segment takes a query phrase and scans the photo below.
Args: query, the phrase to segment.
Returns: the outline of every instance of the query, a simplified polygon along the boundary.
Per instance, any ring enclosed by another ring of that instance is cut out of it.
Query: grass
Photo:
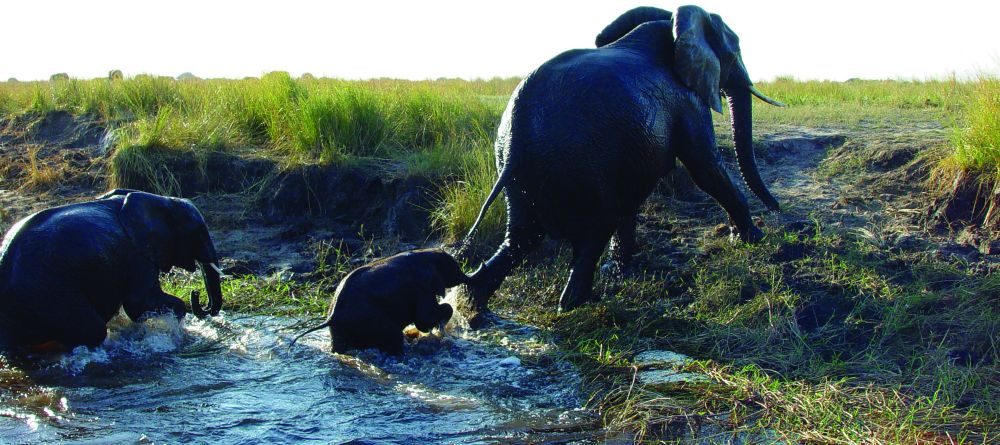
[[[596,286],[604,297],[601,303],[561,315],[551,314],[565,275],[566,251],[555,261],[536,264],[509,280],[496,302],[509,317],[546,326],[596,390],[591,406],[600,410],[609,429],[631,431],[649,441],[682,439],[691,428],[715,424],[723,431],[741,430],[806,443],[993,443],[1000,438],[1000,350],[997,340],[1000,329],[1000,280],[993,274],[972,273],[960,263],[890,246],[861,232],[849,232],[820,225],[794,233],[770,229],[764,242],[757,245],[731,244],[723,238],[701,239],[698,251],[676,270],[647,272],[620,282],[602,277]],[[708,375],[712,382],[653,387],[636,386],[632,355],[647,349],[669,349],[704,359],[683,369]]]
[[[971,84],[971,91],[961,115],[961,119],[952,126],[952,151],[941,158],[928,180],[927,187],[944,200],[960,200],[964,190],[973,190],[972,207],[964,218],[994,232],[1000,225],[1000,201],[997,192],[1000,187],[1000,78],[982,74],[977,81]]]
[[[440,204],[431,214],[432,224],[444,233],[447,241],[459,241],[467,234],[496,181],[496,169],[491,151],[482,147],[466,160],[459,175],[462,179],[443,184],[440,190]],[[474,237],[479,243],[488,244],[498,239],[504,232],[506,219],[502,197],[498,197],[491,206],[477,230],[479,235]]]
[[[954,155],[946,161],[963,170],[977,172],[992,178],[1000,177],[1000,79],[983,76],[976,84],[966,114],[968,123],[955,129],[954,138]]]
[[[37,190],[49,188],[60,180],[62,175],[60,171],[53,167],[39,161],[38,156],[39,147],[31,147],[28,152],[27,179],[22,186],[28,190]]]
[[[398,80],[348,81],[333,79],[294,79],[284,72],[271,72],[258,79],[178,81],[168,78],[142,75],[122,80],[103,79],[0,83],[0,113],[6,118],[27,112],[42,113],[60,110],[96,118],[113,128],[122,128],[143,140],[164,138],[174,147],[192,147],[196,149],[234,149],[246,146],[275,150],[280,154],[305,156],[315,159],[334,159],[345,156],[389,156],[401,152],[430,149],[451,143],[478,138],[491,139],[504,102],[495,98],[508,95],[518,79],[499,79],[471,82],[461,81],[413,82]]]
[[[777,108],[758,102],[755,107],[755,122],[766,124],[785,124],[852,128],[861,125],[893,125],[901,122],[937,120],[947,125],[964,109],[970,96],[975,94],[975,84],[954,79],[917,81],[883,80],[861,80],[844,82],[824,81],[800,81],[786,77],[780,77],[771,81],[756,83],[756,87],[767,95],[787,104],[788,108]]]

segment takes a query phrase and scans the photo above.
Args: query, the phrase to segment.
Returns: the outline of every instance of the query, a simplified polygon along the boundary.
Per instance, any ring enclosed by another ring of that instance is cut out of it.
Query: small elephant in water
[[[436,297],[444,295],[446,289],[468,282],[468,277],[450,254],[438,249],[425,249],[405,252],[377,260],[353,270],[341,280],[331,301],[327,318],[323,323],[297,336],[292,343],[309,333],[329,326],[331,337],[331,350],[340,353],[353,349],[376,348],[395,355],[401,354],[403,349],[403,329],[413,323],[419,331],[427,332],[449,320],[454,312],[449,304],[439,304]]]
[[[611,240],[613,261],[626,270],[635,247],[637,213],[659,179],[680,160],[696,184],[724,208],[741,239],[752,242],[762,238],[762,232],[752,224],[747,199],[729,177],[718,152],[711,111],[722,112],[720,93],[728,97],[737,162],[746,184],[768,209],[777,211],[780,206],[761,179],[753,155],[751,96],[775,105],[782,105],[756,91],[743,64],[736,34],[717,16],[694,6],[682,6],[676,14],[648,6],[630,10],[611,23],[596,39],[598,48],[567,50],[530,73],[515,89],[500,122],[495,147],[498,178],[466,240],[466,245],[493,200],[505,189],[507,204],[506,238],[492,257],[472,275],[467,297],[460,301],[474,326],[486,321],[489,299],[513,268],[548,235],[572,243],[572,270],[560,299],[560,308],[568,311],[592,299],[592,284],[597,262]]]
[[[207,310],[200,305],[197,291],[191,293],[191,307],[196,316],[217,315],[223,303],[217,254],[204,219],[196,207],[188,200],[117,188],[94,200],[45,209],[20,220],[9,229],[0,245],[0,347],[6,349],[30,346],[54,341],[67,348],[81,346],[98,347],[107,336],[106,323],[123,308],[130,319],[137,322],[152,313],[171,312],[179,318],[186,316],[184,301],[161,291],[158,275],[176,266],[192,272],[200,265],[209,301]]]

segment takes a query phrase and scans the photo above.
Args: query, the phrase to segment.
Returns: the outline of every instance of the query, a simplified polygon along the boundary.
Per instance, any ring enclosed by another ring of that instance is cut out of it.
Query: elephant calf
[[[447,288],[467,283],[468,279],[454,258],[444,251],[433,249],[404,252],[372,262],[354,270],[341,280],[331,301],[327,319],[321,324],[297,336],[292,344],[304,335],[326,327],[330,329],[332,351],[340,353],[352,349],[376,348],[395,355],[401,354],[403,347],[403,328],[413,323],[419,331],[426,332],[448,321],[452,315],[452,306],[437,303],[437,296],[443,296]]]
[[[185,302],[162,291],[159,284],[159,274],[176,266],[192,272],[200,265],[209,299],[207,310],[200,305],[197,292],[191,293],[191,307],[196,316],[217,315],[222,304],[218,258],[203,217],[191,201],[119,188],[91,201],[50,208],[28,216],[11,226],[0,245],[0,348],[7,349],[31,346],[55,341],[63,347],[99,346],[107,336],[106,323],[123,308],[131,320],[138,321],[152,313],[169,312],[182,319],[186,313]]]

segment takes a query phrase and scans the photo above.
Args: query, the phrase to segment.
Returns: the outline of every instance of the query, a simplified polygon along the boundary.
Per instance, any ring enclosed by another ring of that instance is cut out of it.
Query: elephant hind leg
[[[611,240],[610,247],[610,261],[602,267],[602,273],[613,272],[617,272],[623,275],[627,274],[631,267],[632,260],[636,247],[636,225],[637,215],[633,214],[628,217],[620,224]]]
[[[507,234],[505,240],[491,258],[484,263],[470,278],[465,301],[459,301],[462,309],[470,318],[470,325],[475,325],[475,319],[479,314],[488,312],[488,301],[515,267],[519,265],[527,255],[541,244],[543,234],[539,231],[538,224],[523,214],[518,207],[509,207],[508,214]]]
[[[341,353],[353,349],[360,349],[375,348],[392,355],[402,355],[404,337],[402,333],[403,328],[390,318],[389,314],[379,310],[373,310],[372,312],[348,319],[340,319],[331,326],[331,348],[333,352]]]
[[[93,348],[100,346],[107,336],[106,322],[94,309],[84,302],[78,304],[55,304],[45,313],[40,315],[34,322],[34,330],[38,335],[31,336],[39,343],[55,340],[68,349],[72,349],[78,346],[87,346]]]
[[[560,311],[569,311],[593,299],[593,281],[597,263],[610,237],[608,235],[590,240],[574,242],[573,247],[573,259],[569,279],[560,297]]]

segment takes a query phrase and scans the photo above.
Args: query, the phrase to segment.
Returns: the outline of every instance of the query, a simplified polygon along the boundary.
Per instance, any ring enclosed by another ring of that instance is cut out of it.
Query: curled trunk
[[[208,306],[207,310],[202,307],[196,292],[191,294],[191,299],[192,311],[197,317],[202,318],[208,315],[217,316],[221,309],[223,300],[221,290],[221,280],[222,272],[218,265],[218,258],[210,237],[206,231],[201,242],[200,252],[196,256],[197,262],[202,274],[208,299]]]
[[[751,97],[749,88],[734,88],[725,92],[729,100],[729,105],[734,142],[739,168],[744,181],[750,189],[763,203],[769,210],[780,211],[779,204],[769,191],[760,176],[756,162],[753,146],[752,127]]]
[[[197,317],[202,318],[209,315],[215,316],[219,314],[222,305],[221,278],[220,274],[215,263],[211,263],[207,264],[203,262],[198,265],[200,267],[209,301],[207,311],[201,307],[196,294],[192,294],[192,301],[191,299],[192,310]]]

